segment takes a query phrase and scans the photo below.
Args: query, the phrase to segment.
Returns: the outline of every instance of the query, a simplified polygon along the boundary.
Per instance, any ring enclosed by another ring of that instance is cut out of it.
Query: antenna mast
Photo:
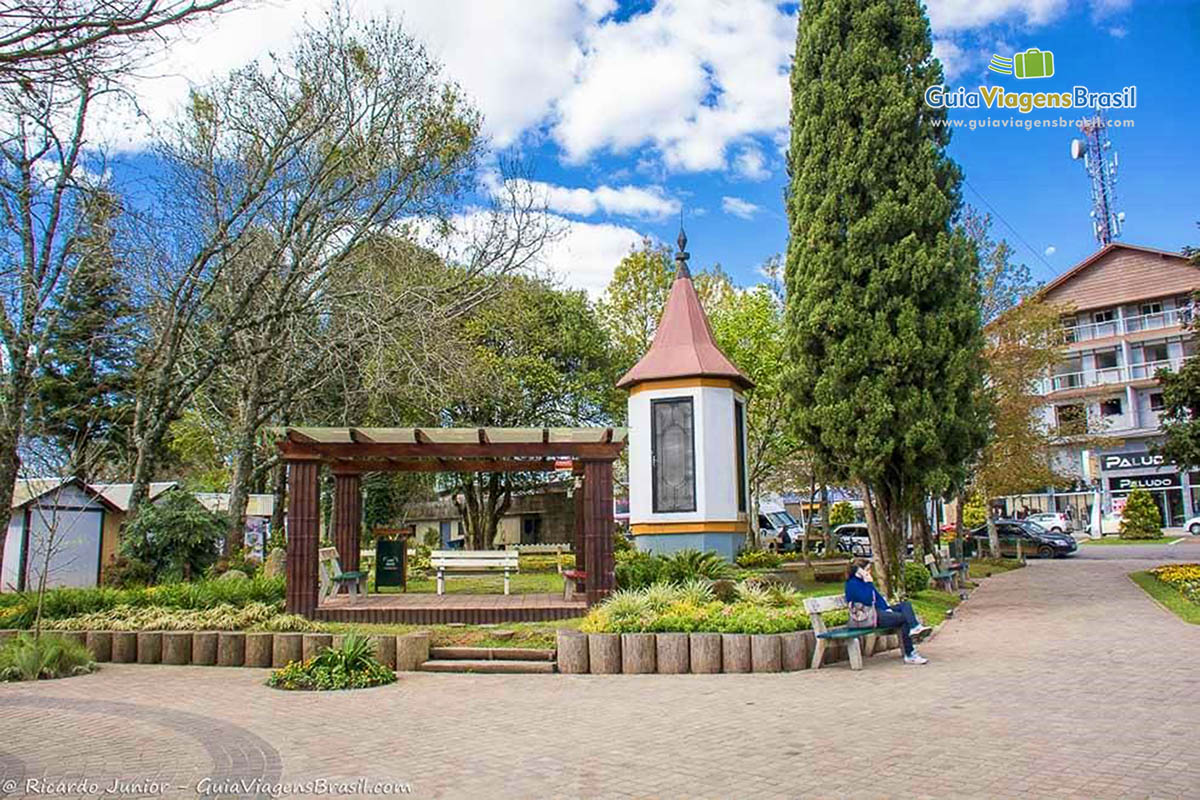
[[[1119,159],[1107,135],[1107,124],[1102,114],[1098,113],[1093,117],[1081,121],[1080,129],[1084,139],[1072,139],[1071,144],[1071,158],[1082,161],[1090,182],[1091,207],[1090,216],[1092,220],[1093,234],[1103,248],[1121,235],[1125,217],[1124,212],[1115,211],[1116,194],[1115,189]]]

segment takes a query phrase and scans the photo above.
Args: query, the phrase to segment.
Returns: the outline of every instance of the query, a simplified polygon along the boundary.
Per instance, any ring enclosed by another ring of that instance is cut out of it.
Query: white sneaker
[[[910,637],[914,637],[918,636],[931,629],[926,625],[922,624],[918,624],[918,625],[910,629],[909,632]]]
[[[919,653],[915,652],[911,655],[904,656],[904,663],[909,664],[922,665],[928,663],[928,659],[924,658]]]

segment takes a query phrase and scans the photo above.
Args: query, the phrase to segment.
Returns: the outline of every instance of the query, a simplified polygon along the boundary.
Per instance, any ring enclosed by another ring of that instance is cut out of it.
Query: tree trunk
[[[987,518],[987,528],[990,557],[996,558],[1000,558],[1000,547],[998,531],[994,516],[992,515],[989,503]]]
[[[4,417],[0,425],[0,504],[0,508],[11,509],[16,483],[20,473],[21,463],[19,447],[24,428],[24,414],[28,393],[29,381],[20,374],[14,364],[6,382],[7,397],[4,406]],[[4,551],[8,528],[7,524],[0,526],[0,559]],[[23,360],[19,368],[23,371],[28,369]]]
[[[241,417],[234,447],[227,529],[224,550],[225,556],[231,556],[235,550],[240,548],[244,539],[244,518],[248,503],[249,485],[254,471],[255,441],[261,409],[261,384],[259,366],[255,364],[250,367],[246,392],[241,405]]]
[[[822,480],[821,489],[821,502],[820,509],[822,524],[822,532],[825,548],[825,552],[828,553],[832,550],[832,525],[830,524],[829,515],[830,511],[828,485]]]
[[[270,537],[277,542],[283,542],[285,529],[285,508],[287,484],[287,463],[281,460],[274,466],[273,477],[273,506],[270,521]]]
[[[932,527],[927,513],[922,509],[917,518],[920,536],[920,548],[922,557],[927,554],[933,554],[937,560],[938,556],[937,549],[932,532]]]
[[[902,534],[902,516],[901,507],[885,485],[878,487],[873,491],[865,482],[862,487],[865,502],[864,506],[868,519],[868,527],[875,569],[876,581],[882,594],[886,597],[894,597],[899,587],[899,577],[901,573],[898,544]]]

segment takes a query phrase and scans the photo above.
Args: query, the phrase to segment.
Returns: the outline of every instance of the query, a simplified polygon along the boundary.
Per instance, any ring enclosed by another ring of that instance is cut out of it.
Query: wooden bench
[[[930,573],[931,578],[938,587],[945,591],[950,592],[954,590],[958,572],[956,569],[938,570],[936,557],[931,553],[924,556],[924,563]]]
[[[438,550],[431,553],[431,565],[437,572],[437,595],[444,594],[445,577],[488,575],[503,571],[504,595],[510,594],[510,573],[518,571],[519,555],[515,550],[483,551],[455,550]]]
[[[899,629],[895,627],[887,628],[853,628],[846,626],[827,628],[821,614],[831,611],[848,609],[848,605],[843,595],[806,598],[803,603],[811,621],[816,638],[816,644],[811,665],[812,669],[820,669],[829,642],[839,640],[846,641],[850,663],[852,670],[861,670],[863,666],[863,656],[873,654],[877,636],[896,633]]]
[[[346,586],[350,595],[349,603],[354,604],[358,603],[360,588],[363,595],[366,594],[367,571],[342,571],[338,551],[335,547],[319,548],[319,566],[320,588],[318,602],[327,599],[338,592],[341,586]]]

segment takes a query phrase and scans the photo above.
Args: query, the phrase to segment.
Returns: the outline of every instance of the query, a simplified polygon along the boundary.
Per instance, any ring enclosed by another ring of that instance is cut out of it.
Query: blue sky
[[[740,283],[754,282],[763,259],[785,248],[784,163],[789,105],[787,69],[794,46],[796,5],[757,0],[578,0],[439,0],[358,0],[350,5],[358,14],[397,14],[482,109],[495,154],[519,155],[562,222],[564,237],[546,253],[546,262],[568,284],[599,292],[622,254],[644,235],[672,243],[682,209],[695,266],[720,262]],[[1171,250],[1200,242],[1200,171],[1195,132],[1200,126],[1200,83],[1193,74],[1200,48],[1200,4],[1116,0],[930,0],[934,40],[953,87],[998,84],[1012,90],[1064,90],[1077,83],[1105,91],[1138,86],[1138,108],[1112,114],[1135,124],[1110,133],[1121,160],[1117,206],[1127,214],[1125,241]],[[1038,280],[1048,280],[1095,250],[1088,217],[1088,186],[1081,164],[1068,159],[1069,129],[957,131],[950,149],[969,181],[963,197],[983,210],[997,212],[996,232],[1011,240]],[[175,44],[155,77],[138,90],[150,119],[169,119],[190,83],[285,46],[307,13],[319,13],[324,0],[288,0],[233,12]],[[1054,51],[1057,75],[1047,80],[1022,81],[985,70],[992,52],[1008,55],[1031,47]],[[951,111],[953,118],[1021,116],[1011,111]],[[136,150],[144,140],[124,127],[122,147]]]

